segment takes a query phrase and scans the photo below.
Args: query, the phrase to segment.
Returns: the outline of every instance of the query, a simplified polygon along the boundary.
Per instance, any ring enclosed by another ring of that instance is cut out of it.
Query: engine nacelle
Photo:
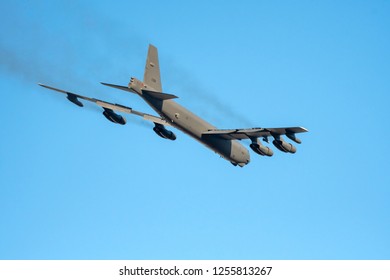
[[[103,114],[108,120],[114,123],[123,125],[126,124],[126,119],[122,116],[118,114],[115,113],[112,109],[104,108]]]
[[[286,136],[293,141],[298,144],[300,144],[303,142],[298,138],[296,137],[295,133],[286,133]]]
[[[67,93],[67,99],[71,102],[80,107],[83,107],[83,103],[81,103],[78,99],[76,95],[69,93]]]
[[[295,145],[294,147],[291,143],[284,142],[286,141],[280,139],[280,140],[275,139],[275,140],[272,142],[275,147],[281,151],[287,153],[287,152],[291,153],[295,153],[297,149],[296,149]]]
[[[257,143],[251,143],[250,146],[251,149],[256,153],[263,156],[269,156],[269,157],[273,155],[273,151],[270,148]]]
[[[260,140],[256,138],[252,138],[252,143],[250,144],[250,148],[256,153],[263,156],[269,156],[269,157],[273,155],[273,152],[271,148],[262,145]]]
[[[153,129],[154,132],[159,136],[163,138],[171,140],[175,140],[176,139],[176,135],[171,131],[166,129],[163,125],[156,123],[155,122],[155,127]]]

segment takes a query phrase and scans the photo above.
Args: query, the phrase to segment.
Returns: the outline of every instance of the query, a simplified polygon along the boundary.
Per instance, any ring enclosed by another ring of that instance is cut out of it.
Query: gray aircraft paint
[[[162,117],[173,126],[199,141],[226,159],[232,162],[242,166],[249,163],[250,157],[248,150],[236,140],[228,140],[213,136],[203,134],[203,132],[214,129],[216,129],[216,127],[210,124],[174,101],[172,100],[158,100],[152,97],[145,95],[140,96]]]
[[[103,83],[101,84],[137,94],[150,106],[159,114],[159,117],[136,111],[129,107],[118,104],[111,103],[101,100],[80,95],[45,85],[39,84],[44,87],[66,94],[69,101],[81,107],[84,105],[78,99],[86,100],[101,106],[104,110],[103,115],[112,122],[124,125],[126,121],[122,116],[115,113],[114,110],[139,116],[144,119],[155,123],[154,131],[160,136],[172,140],[177,139],[173,132],[168,130],[163,126],[172,126],[178,129],[200,142],[231,163],[242,167],[250,162],[250,156],[249,151],[237,140],[249,139],[253,142],[250,146],[253,151],[261,155],[272,156],[273,152],[269,147],[263,146],[259,138],[262,137],[264,141],[268,142],[268,137],[274,137],[273,143],[276,148],[284,152],[292,153],[296,153],[296,148],[290,143],[285,142],[281,135],[285,135],[290,139],[299,144],[302,142],[294,134],[307,132],[307,128],[299,127],[270,128],[228,129],[218,129],[209,123],[188,110],[174,101],[177,96],[170,94],[162,93],[162,89],[158,56],[157,48],[150,44],[149,46],[143,82],[133,77],[131,78],[127,87],[118,85]]]
[[[138,94],[164,119],[174,127],[194,138],[224,158],[238,165],[242,166],[250,162],[250,156],[248,150],[236,140],[226,140],[218,137],[207,135],[203,135],[203,132],[217,128],[215,127],[171,99],[166,100],[162,100],[143,93],[140,87],[140,83],[136,78],[132,78],[128,86]],[[152,45],[149,45],[145,68],[143,87],[151,91],[162,92],[162,88],[157,48]]]

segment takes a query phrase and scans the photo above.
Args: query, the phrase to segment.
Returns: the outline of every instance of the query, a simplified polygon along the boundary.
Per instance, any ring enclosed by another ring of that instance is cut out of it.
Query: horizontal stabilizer
[[[142,93],[156,99],[161,100],[166,100],[171,99],[178,98],[177,96],[170,94],[163,93],[154,91],[150,91],[148,90],[142,89]]]
[[[134,91],[126,86],[124,86],[112,84],[101,82],[101,84],[107,86],[122,90],[130,92],[135,93]]]

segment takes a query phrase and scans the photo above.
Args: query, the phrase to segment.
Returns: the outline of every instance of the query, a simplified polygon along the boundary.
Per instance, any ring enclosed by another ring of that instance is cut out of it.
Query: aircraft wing
[[[78,106],[83,107],[83,105],[78,99],[86,100],[96,104],[104,109],[109,109],[114,111],[118,111],[139,116],[146,120],[150,121],[164,125],[171,125],[160,117],[155,116],[134,110],[131,108],[123,105],[117,104],[112,103],[101,100],[80,95],[63,90],[42,84],[39,83],[39,85],[45,88],[60,92],[67,95],[67,99]]]
[[[238,140],[255,138],[282,135],[293,135],[296,133],[301,133],[308,132],[308,130],[302,127],[285,127],[283,128],[260,128],[238,129],[214,129],[204,132],[203,131],[203,135],[214,135],[229,140]]]

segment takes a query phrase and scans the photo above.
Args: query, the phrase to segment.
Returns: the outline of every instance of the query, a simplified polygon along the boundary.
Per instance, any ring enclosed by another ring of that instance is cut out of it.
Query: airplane
[[[137,78],[131,77],[128,86],[124,86],[106,83],[101,83],[103,85],[133,93],[138,95],[160,116],[156,116],[134,110],[130,107],[80,95],[39,83],[40,86],[65,94],[68,100],[78,106],[83,108],[83,104],[79,99],[89,101],[103,108],[103,115],[110,121],[117,124],[126,125],[126,119],[114,111],[136,115],[154,123],[154,132],[160,137],[171,140],[176,140],[176,135],[165,127],[169,126],[174,127],[195,139],[234,165],[242,167],[246,165],[250,162],[250,155],[248,150],[238,140],[248,139],[251,141],[250,148],[259,155],[271,157],[274,153],[268,146],[264,146],[259,138],[268,143],[269,143],[269,137],[273,137],[273,145],[282,152],[294,154],[297,148],[284,140],[283,135],[296,143],[301,144],[301,140],[296,137],[296,133],[301,133],[308,132],[307,128],[301,127],[263,128],[231,129],[219,129],[188,110],[174,101],[178,97],[172,94],[163,93],[160,75],[160,71],[157,48],[153,45],[149,45],[143,81],[138,80]]]

